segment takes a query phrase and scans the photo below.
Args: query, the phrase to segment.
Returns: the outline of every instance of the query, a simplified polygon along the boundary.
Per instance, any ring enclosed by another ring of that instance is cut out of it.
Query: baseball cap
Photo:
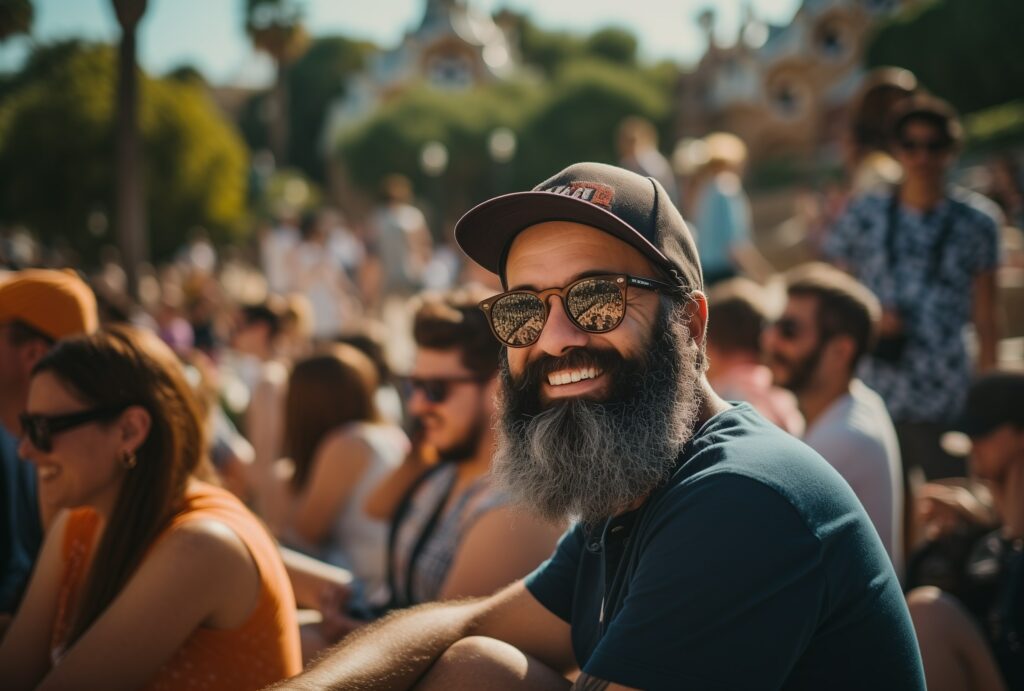
[[[1024,428],[1024,372],[999,371],[984,375],[976,379],[969,388],[964,408],[951,426],[952,433],[943,436],[942,445],[947,452],[956,455],[967,455],[970,450],[970,443],[964,443],[966,439],[983,437],[1004,424],[1011,424]]]
[[[673,282],[691,290],[703,290],[702,271],[693,237],[662,185],[655,180],[618,167],[592,162],[573,164],[529,191],[499,196],[475,206],[458,221],[455,228],[456,241],[471,260],[505,280],[504,269],[508,251],[516,235],[527,227],[550,221],[570,221],[590,226],[612,235],[638,249]]]
[[[17,320],[56,340],[77,334],[94,332],[98,326],[98,313],[96,299],[88,285],[72,270],[25,269],[10,274],[0,281],[0,324]]]

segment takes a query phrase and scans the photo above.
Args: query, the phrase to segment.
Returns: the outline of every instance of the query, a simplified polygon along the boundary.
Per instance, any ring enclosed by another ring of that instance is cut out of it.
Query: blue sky
[[[507,7],[525,13],[544,28],[586,33],[611,24],[629,29],[639,38],[641,55],[647,59],[668,58],[687,65],[698,60],[706,43],[694,20],[702,8],[714,5],[718,16],[718,34],[722,40],[732,42],[745,6],[750,5],[758,17],[777,24],[789,21],[801,0],[468,0],[470,5],[488,12]],[[158,74],[186,63],[198,67],[213,83],[257,86],[269,82],[271,70],[267,60],[253,51],[242,27],[244,0],[150,0],[140,31],[140,62],[145,70]],[[394,46],[421,18],[425,0],[305,0],[307,27],[314,36],[336,34],[369,39],[385,47]],[[18,69],[33,41],[43,42],[71,37],[111,42],[119,35],[110,0],[35,0],[36,16],[31,39],[17,38],[0,45],[0,71]]]

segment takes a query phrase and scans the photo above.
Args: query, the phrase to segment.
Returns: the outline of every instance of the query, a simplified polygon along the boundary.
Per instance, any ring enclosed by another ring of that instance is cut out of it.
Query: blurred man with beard
[[[479,286],[423,296],[414,314],[413,331],[416,348],[408,389],[407,408],[419,425],[416,446],[403,462],[367,499],[368,514],[391,523],[388,569],[390,597],[386,610],[432,601],[488,594],[532,571],[550,552],[561,530],[534,518],[513,511],[507,494],[494,487],[490,473],[495,444],[491,421],[494,414],[499,349],[477,304],[489,293]]]
[[[853,375],[859,363],[873,345],[881,309],[875,296],[852,277],[827,264],[807,264],[787,274],[788,300],[781,317],[764,331],[762,341],[775,384],[793,391],[808,425],[802,439],[825,458],[850,484],[874,525],[898,573],[903,573],[903,522],[905,498],[898,442],[891,418],[881,397]]]
[[[495,472],[528,509],[552,519],[576,518],[551,558],[524,580],[483,599],[411,610],[355,635],[317,666],[284,687],[472,689],[887,688],[924,689],[920,658],[898,582],[877,536],[851,490],[822,458],[742,404],[734,407],[715,396],[704,376],[703,346],[708,319],[700,265],[691,235],[659,182],[598,163],[573,165],[530,191],[499,197],[479,205],[460,220],[455,234],[463,250],[512,289],[480,303],[504,351]]]

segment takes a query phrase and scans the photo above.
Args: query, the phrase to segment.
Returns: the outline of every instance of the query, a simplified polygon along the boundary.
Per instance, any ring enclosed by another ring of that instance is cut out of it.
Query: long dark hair
[[[295,466],[291,482],[293,490],[300,491],[308,480],[317,448],[331,431],[348,422],[357,421],[377,422],[381,419],[374,399],[378,380],[375,366],[369,358],[353,346],[337,344],[324,353],[303,360],[296,364],[290,376],[285,407],[285,449]]]
[[[179,504],[191,476],[211,477],[198,405],[173,352],[152,333],[120,326],[86,336],[63,340],[36,364],[33,375],[49,371],[86,403],[99,407],[140,406],[149,413],[152,422],[146,439],[136,451],[137,465],[127,473],[99,544],[68,643],[73,643],[105,610],[131,577],[149,546],[166,525]]]

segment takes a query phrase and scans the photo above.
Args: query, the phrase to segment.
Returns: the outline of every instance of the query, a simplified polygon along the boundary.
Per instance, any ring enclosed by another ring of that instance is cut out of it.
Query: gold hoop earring
[[[126,470],[130,470],[136,467],[137,463],[137,457],[135,453],[130,451],[125,451],[121,459],[121,463]]]

